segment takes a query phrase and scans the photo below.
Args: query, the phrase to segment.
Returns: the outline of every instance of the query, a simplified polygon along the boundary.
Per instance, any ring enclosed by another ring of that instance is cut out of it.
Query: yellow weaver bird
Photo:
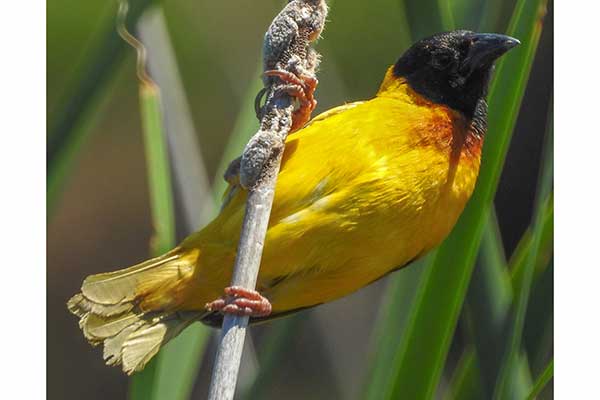
[[[120,365],[127,374],[141,370],[165,343],[195,321],[219,325],[225,312],[248,315],[254,323],[334,300],[351,293],[416,259],[438,245],[451,231],[474,189],[479,169],[487,116],[486,93],[495,60],[520,42],[505,35],[476,33],[461,30],[435,35],[414,44],[387,72],[377,95],[368,101],[350,103],[325,112],[288,137],[275,194],[256,291],[226,287],[230,281],[243,217],[247,191],[238,184],[230,184],[220,214],[202,230],[190,236],[168,253],[123,270],[90,276],[82,284],[81,292],[68,301],[69,310],[80,318],[80,325],[87,340],[94,345],[103,344],[106,364]]]

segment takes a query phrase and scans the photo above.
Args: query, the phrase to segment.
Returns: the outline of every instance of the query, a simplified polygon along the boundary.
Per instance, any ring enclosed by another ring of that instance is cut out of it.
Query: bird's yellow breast
[[[407,83],[388,74],[377,96],[371,100],[338,107],[316,118],[306,127],[288,138],[277,185],[257,287],[271,302],[275,313],[301,308],[329,301],[354,291],[414,259],[439,244],[451,230],[473,191],[479,168],[482,139],[470,131],[468,121],[458,113],[444,106],[433,104],[412,91]],[[200,248],[194,299],[190,293],[188,303],[194,307],[219,296],[229,281],[243,214],[246,192],[238,187],[233,187],[229,202],[215,220],[201,232],[187,239],[182,248]]]

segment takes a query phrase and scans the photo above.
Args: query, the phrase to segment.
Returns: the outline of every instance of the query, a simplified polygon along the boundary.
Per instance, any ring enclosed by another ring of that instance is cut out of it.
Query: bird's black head
[[[404,77],[415,91],[434,102],[447,105],[452,108],[460,111],[469,117],[473,117],[479,101],[487,96],[487,89],[495,60],[509,50],[519,44],[518,40],[505,35],[495,34],[485,34],[462,30],[437,34],[416,43],[406,51],[394,66],[395,76]]]

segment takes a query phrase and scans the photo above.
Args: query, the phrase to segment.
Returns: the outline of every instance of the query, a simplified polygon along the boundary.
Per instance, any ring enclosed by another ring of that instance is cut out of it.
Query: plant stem
[[[277,178],[284,147],[284,143],[292,124],[293,98],[283,90],[284,84],[268,79],[267,100],[261,111],[261,124],[259,130],[248,144],[241,159],[240,170],[240,180],[248,189],[245,213],[233,273],[231,286],[240,286],[251,289],[255,287],[271,210]],[[324,25],[327,12],[327,8],[324,0],[295,0],[288,3],[273,21],[265,37],[264,54],[264,70],[278,68],[293,73],[298,73],[292,64],[280,58],[284,53],[300,61],[309,73],[313,73],[317,63],[310,63],[308,58],[315,55],[309,51],[310,39],[318,37]],[[225,315],[209,392],[209,400],[233,400],[249,316],[243,316]],[[280,41],[282,34],[292,40]],[[294,20],[295,24],[289,24],[290,19]]]

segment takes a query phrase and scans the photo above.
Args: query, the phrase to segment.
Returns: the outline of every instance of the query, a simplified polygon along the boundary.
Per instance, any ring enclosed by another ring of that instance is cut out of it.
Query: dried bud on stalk
[[[263,71],[276,70],[286,71],[298,76],[314,77],[319,63],[319,54],[309,46],[322,32],[327,14],[327,6],[325,0],[292,0],[274,19],[265,36],[263,48]],[[293,98],[285,90],[286,84],[275,77],[266,76],[263,78],[266,88],[267,100],[260,113],[261,122],[260,129],[251,139],[247,145],[242,156],[240,170],[240,183],[247,188],[253,188],[264,175],[273,173],[273,161],[282,150],[292,122]]]

